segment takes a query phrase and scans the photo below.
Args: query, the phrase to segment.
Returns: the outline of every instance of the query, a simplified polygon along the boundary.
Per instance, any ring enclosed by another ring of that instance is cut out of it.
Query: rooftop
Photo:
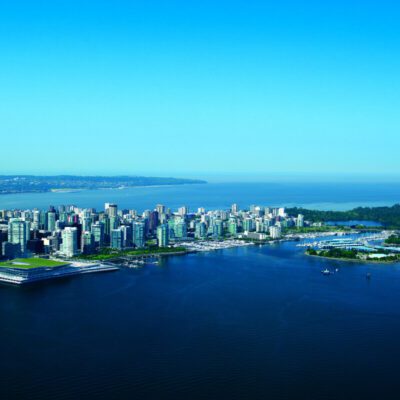
[[[4,262],[0,262],[0,268],[9,268],[28,269],[41,268],[45,267],[47,268],[63,266],[69,264],[66,262],[61,262],[47,259],[39,258],[20,258]]]

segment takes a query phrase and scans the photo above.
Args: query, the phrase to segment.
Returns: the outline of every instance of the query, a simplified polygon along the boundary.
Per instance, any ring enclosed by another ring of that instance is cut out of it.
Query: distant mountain
[[[81,176],[69,175],[47,176],[21,175],[0,175],[0,194],[39,192],[46,192],[54,190],[71,190],[75,189],[84,190],[93,190],[103,188],[114,188],[144,186],[167,185],[198,184],[203,184],[208,183],[205,180],[173,178],[155,177],[129,176]]]

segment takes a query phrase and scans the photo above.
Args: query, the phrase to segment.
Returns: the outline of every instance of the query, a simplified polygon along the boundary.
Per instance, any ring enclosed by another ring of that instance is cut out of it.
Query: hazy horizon
[[[107,173],[107,171],[100,173],[71,173],[67,172],[51,173],[34,173],[27,171],[20,173],[6,173],[2,171],[1,176],[65,176],[96,177],[102,176],[107,177],[114,177],[125,176],[130,177],[169,178],[203,180],[209,183],[266,183],[270,182],[297,183],[368,183],[376,184],[383,183],[400,183],[400,175],[396,174],[365,174],[303,173],[284,172],[276,173],[258,173],[260,174],[246,172],[236,173],[223,173],[219,172],[213,173],[181,173],[177,172],[171,173],[155,173],[151,174],[144,171],[137,173]]]

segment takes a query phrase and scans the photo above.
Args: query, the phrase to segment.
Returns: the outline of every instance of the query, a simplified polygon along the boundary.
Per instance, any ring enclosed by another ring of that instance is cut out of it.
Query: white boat
[[[327,269],[323,270],[320,272],[324,275],[330,275],[331,273],[331,271]]]

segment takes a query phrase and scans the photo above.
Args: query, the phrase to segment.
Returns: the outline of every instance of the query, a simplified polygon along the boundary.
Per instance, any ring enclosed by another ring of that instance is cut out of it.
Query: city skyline
[[[43,2],[34,4],[22,1],[2,5],[0,14],[2,61],[0,68],[0,122],[3,133],[3,148],[12,150],[18,137],[18,157],[11,151],[3,152],[1,165],[3,173],[114,175],[194,176],[207,179],[211,176],[241,175],[245,179],[271,174],[308,175],[316,171],[322,175],[343,174],[363,174],[392,175],[398,171],[397,148],[400,144],[398,110],[400,81],[398,75],[400,58],[398,54],[400,7],[390,2],[285,2],[278,5],[259,1],[210,2],[192,5],[182,1],[144,3],[120,1],[116,3]]]

